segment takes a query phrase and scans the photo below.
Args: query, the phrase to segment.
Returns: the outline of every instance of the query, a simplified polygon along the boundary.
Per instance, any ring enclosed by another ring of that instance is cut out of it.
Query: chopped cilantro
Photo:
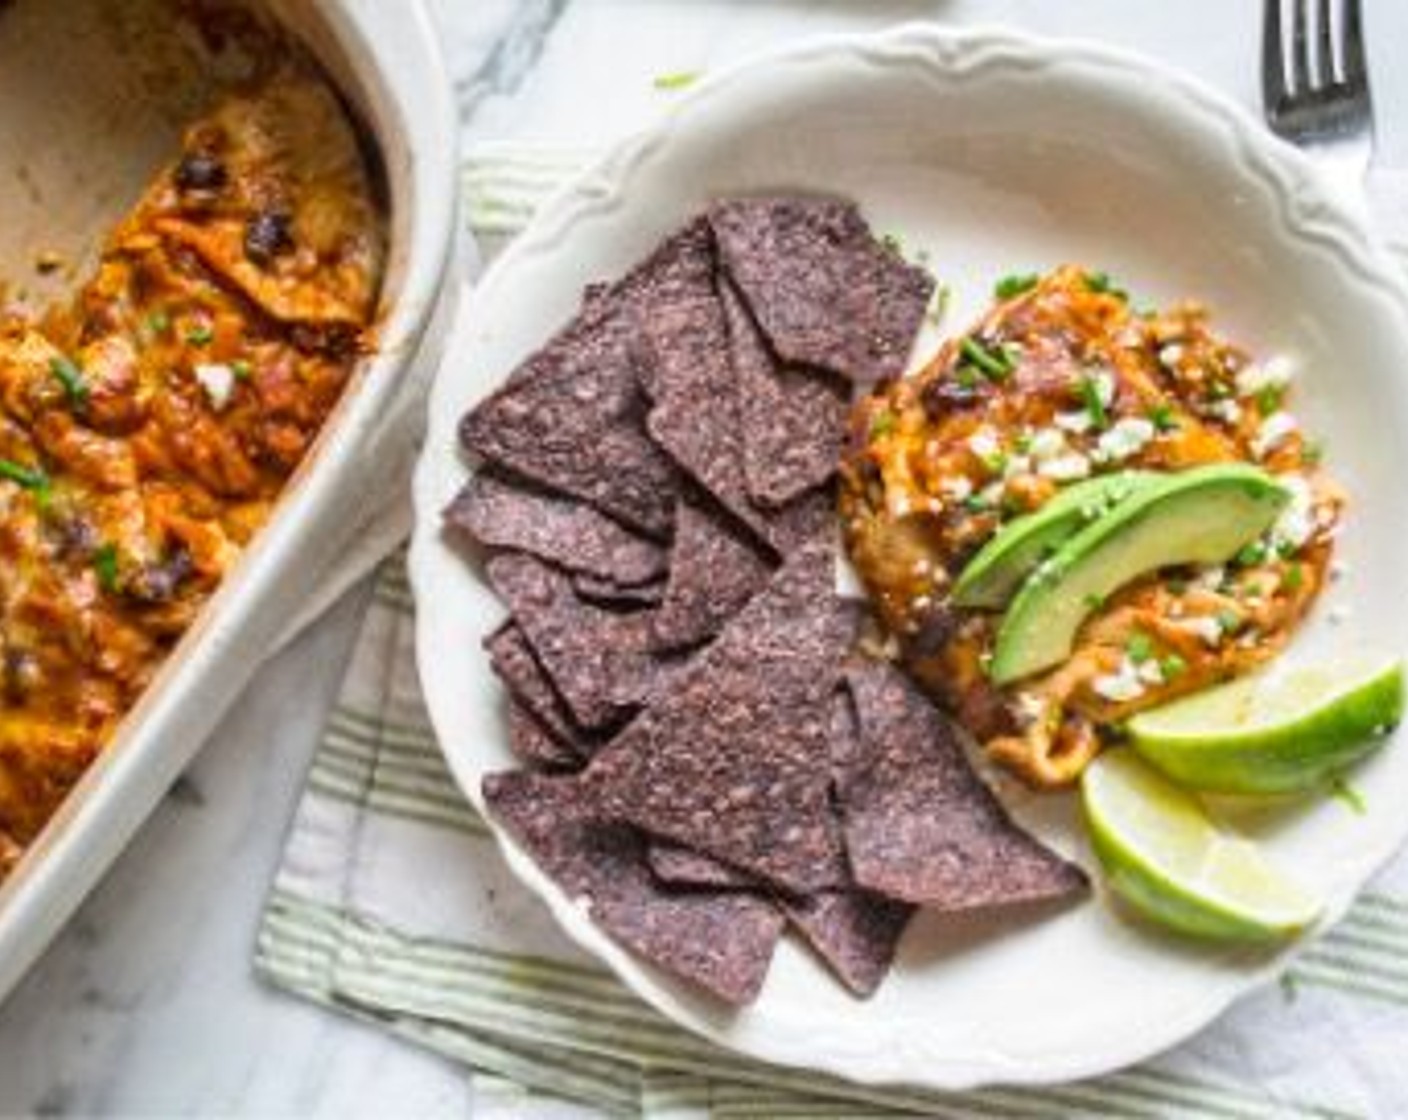
[[[58,355],[50,359],[50,370],[63,387],[72,407],[81,408],[87,403],[89,391],[82,372],[78,365],[65,355]]]
[[[1094,426],[1102,430],[1109,426],[1109,415],[1101,396],[1099,387],[1095,379],[1089,375],[1083,375],[1078,383],[1078,387],[1082,403]]]
[[[111,543],[106,543],[96,550],[92,559],[94,570],[100,585],[106,592],[113,593],[117,591],[119,574],[117,547]]]
[[[1161,402],[1152,406],[1148,412],[1148,418],[1158,432],[1166,433],[1177,429],[1179,425],[1172,408],[1169,404]]]
[[[1099,294],[1107,294],[1123,300],[1128,300],[1128,292],[1115,285],[1107,272],[1087,272],[1084,277],[1085,285],[1089,291]]]
[[[1176,653],[1170,653],[1162,658],[1159,663],[1162,674],[1165,680],[1172,680],[1183,674],[1188,668],[1186,660]]]
[[[1154,655],[1154,643],[1148,634],[1141,631],[1136,631],[1128,639],[1126,643],[1126,653],[1134,663],[1141,664],[1151,659]]]
[[[663,91],[675,91],[684,89],[695,83],[701,77],[701,71],[681,71],[662,74],[656,76],[653,81],[654,88]]]
[[[1000,279],[994,286],[994,293],[996,298],[1006,300],[1031,290],[1036,287],[1039,281],[1038,275],[1034,273],[1028,274],[1010,274]]]

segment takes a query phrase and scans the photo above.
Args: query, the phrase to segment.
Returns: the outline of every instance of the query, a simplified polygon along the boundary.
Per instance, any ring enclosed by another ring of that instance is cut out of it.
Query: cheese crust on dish
[[[1325,584],[1343,496],[1318,470],[1318,453],[1283,406],[1289,372],[1283,362],[1258,363],[1210,331],[1204,308],[1188,303],[1163,314],[1137,312],[1107,277],[1067,265],[1042,278],[1013,278],[999,287],[1003,297],[972,331],[947,343],[918,374],[882,384],[856,405],[842,474],[841,519],[850,555],[904,663],[996,759],[1036,788],[1070,785],[1121,722],[1136,712],[1243,674],[1280,652]],[[1067,660],[1049,671],[998,688],[986,674],[1001,614],[955,606],[950,591],[965,565],[1005,522],[1040,508],[1065,487],[1092,476],[1133,469],[1168,472],[1235,460],[1258,464],[1288,489],[1291,499],[1272,530],[1225,567],[1165,569],[1129,584],[1092,609]]]
[[[326,83],[294,62],[276,62],[268,74],[189,128],[179,158],[161,173],[108,239],[95,272],[72,302],[33,322],[15,317],[0,325],[0,877],[10,870],[114,731],[270,512],[336,403],[370,337],[384,258],[384,221],[374,185],[351,123]]]

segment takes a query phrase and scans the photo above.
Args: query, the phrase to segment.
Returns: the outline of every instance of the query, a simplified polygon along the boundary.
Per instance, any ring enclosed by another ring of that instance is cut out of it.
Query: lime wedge
[[[1287,793],[1316,788],[1381,745],[1387,732],[1402,718],[1404,704],[1403,666],[1397,659],[1367,657],[1250,676],[1133,717],[1128,726],[1132,744],[1141,755],[1179,783],[1198,790],[1248,794]]]
[[[1126,749],[1102,754],[1083,772],[1082,800],[1094,848],[1114,892],[1140,914],[1161,925],[1190,935],[1223,940],[1267,940],[1292,936],[1316,919],[1320,904],[1270,866],[1253,843],[1217,829],[1193,796],[1177,787]]]

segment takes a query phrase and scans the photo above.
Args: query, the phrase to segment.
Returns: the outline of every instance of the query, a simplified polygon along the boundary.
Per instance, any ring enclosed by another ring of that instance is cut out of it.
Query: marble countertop
[[[266,989],[254,980],[249,963],[260,910],[322,721],[336,687],[366,597],[356,592],[261,672],[210,744],[25,982],[0,1009],[0,1115],[204,1115],[449,1116],[478,1112],[463,1071],[370,1028]],[[1256,105],[1260,4],[1204,0],[1156,6],[1117,0],[723,0],[435,0],[461,109],[466,147],[500,140],[581,148],[604,144],[645,124],[669,102],[652,80],[660,74],[716,68],[754,51],[824,31],[876,28],[916,18],[956,23],[1007,22],[1036,31],[1096,38],[1145,50],[1206,79],[1248,105]],[[1408,76],[1390,46],[1408,41],[1408,6],[1392,0],[1367,0],[1381,163],[1408,168]],[[1383,205],[1408,208],[1407,188],[1383,196]]]

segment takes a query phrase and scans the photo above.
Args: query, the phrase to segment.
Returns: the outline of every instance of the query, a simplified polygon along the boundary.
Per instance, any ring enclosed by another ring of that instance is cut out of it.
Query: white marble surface
[[[214,740],[24,984],[0,1009],[0,1115],[189,1115],[452,1116],[474,1111],[468,1081],[456,1068],[354,1022],[260,987],[248,965],[262,902],[318,731],[361,609],[356,594],[262,671]],[[646,123],[670,102],[652,81],[659,74],[716,68],[756,50],[824,31],[879,27],[907,19],[1012,23],[1035,30],[1097,38],[1137,47],[1196,73],[1249,105],[1255,104],[1259,3],[1195,0],[1157,5],[1116,0],[519,0],[437,0],[469,142],[509,140],[581,147],[602,144]],[[1408,167],[1408,71],[1399,66],[1394,46],[1408,41],[1408,5],[1398,0],[1368,0],[1381,158],[1389,166]],[[1408,186],[1387,204],[1408,209]]]

